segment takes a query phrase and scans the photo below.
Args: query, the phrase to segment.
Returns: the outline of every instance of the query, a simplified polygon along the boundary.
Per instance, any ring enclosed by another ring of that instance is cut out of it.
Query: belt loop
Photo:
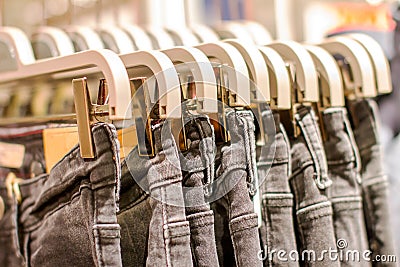
[[[314,174],[314,178],[317,186],[320,190],[324,190],[329,187],[332,183],[328,176],[328,170],[326,157],[322,142],[322,138],[316,121],[315,115],[312,110],[308,109],[308,113],[307,111],[301,119],[299,112],[295,114],[295,119],[302,133],[309,151],[313,160],[315,173]],[[308,125],[302,121],[309,119]],[[306,107],[300,107],[299,110],[306,109]],[[312,139],[313,136],[316,139]],[[321,151],[318,153],[317,151]]]

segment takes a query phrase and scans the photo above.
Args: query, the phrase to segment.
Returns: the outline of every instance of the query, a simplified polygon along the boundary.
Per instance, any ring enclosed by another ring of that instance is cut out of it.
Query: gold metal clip
[[[90,95],[87,83],[87,78],[85,77],[83,78],[75,79],[72,81],[73,87],[75,105],[79,139],[81,157],[85,159],[92,159],[95,157],[91,127],[95,122],[106,121],[109,115],[109,110],[107,105],[93,105],[90,99]],[[102,88],[106,89],[106,84],[104,81],[100,83],[100,91],[102,91]],[[103,100],[99,101],[103,103]]]

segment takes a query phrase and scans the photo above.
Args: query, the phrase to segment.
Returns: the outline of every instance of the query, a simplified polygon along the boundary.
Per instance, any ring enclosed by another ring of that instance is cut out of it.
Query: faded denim
[[[294,230],[293,213],[293,195],[291,192],[289,184],[289,178],[291,174],[290,157],[290,144],[284,128],[280,123],[279,114],[275,112],[274,116],[276,133],[275,138],[275,155],[270,155],[270,153],[261,153],[257,163],[259,178],[265,179],[260,188],[262,199],[262,225],[260,229],[260,235],[265,259],[264,266],[298,266],[298,262],[294,261],[283,261],[278,259],[277,255],[272,254],[272,251],[277,251],[282,250],[288,253],[297,250]],[[263,116],[271,116],[271,113],[264,113]],[[260,148],[262,149],[270,149],[270,146]]]
[[[214,224],[214,214],[210,207],[210,203],[206,203],[203,186],[214,180],[214,154],[215,140],[213,128],[209,120],[206,116],[192,116],[185,126],[187,137],[188,150],[181,155],[181,164],[183,175],[183,184],[185,187],[184,193],[186,208],[186,215],[190,225],[190,235],[193,260],[193,265],[198,267],[219,266],[215,239]]]
[[[352,121],[355,139],[360,152],[361,162],[362,194],[363,200],[364,212],[369,248],[372,252],[372,260],[378,255],[395,255],[392,235],[390,229],[390,216],[388,206],[388,188],[387,179],[383,169],[383,158],[378,134],[379,120],[376,103],[372,100],[356,100],[348,103],[348,108]],[[396,266],[396,263],[387,263],[373,262],[373,266]]]
[[[313,110],[309,107],[301,106],[295,115],[296,126],[300,128],[300,135],[296,137],[291,136],[291,156],[292,174],[290,178],[291,189],[294,196],[296,220],[296,235],[298,248],[300,255],[305,251],[309,250],[314,251],[319,259],[324,250],[336,249],[336,243],[332,213],[332,207],[331,203],[326,195],[326,191],[332,183],[328,176],[327,163],[320,132]],[[315,261],[311,258],[306,257],[300,264],[302,266],[339,266],[339,261],[332,261],[329,257],[325,256],[322,260]]]
[[[122,164],[121,199],[118,220],[121,226],[121,232],[123,237],[121,241],[123,266],[192,266],[192,256],[190,244],[190,232],[189,223],[186,219],[183,193],[182,188],[182,176],[177,148],[169,126],[169,122],[165,121],[153,127],[155,140],[156,155],[152,158],[139,157],[137,147],[131,152]],[[149,188],[149,195],[141,188]]]
[[[120,165],[119,160],[119,147],[114,126],[100,123],[93,127],[93,138],[96,156],[94,160],[83,160],[80,156],[80,151],[78,145],[73,149],[51,170],[50,174],[43,174],[20,182],[21,202],[17,203],[17,194],[8,194],[3,174],[8,171],[3,168],[1,173],[0,196],[6,200],[6,214],[0,222],[0,263],[5,266],[121,266],[120,239],[120,227],[117,222],[117,201],[119,190]],[[41,135],[24,137],[35,141],[28,151],[40,151],[39,147]],[[29,169],[30,162],[23,162],[28,164],[16,173]],[[14,142],[14,139],[1,139],[5,141]]]
[[[227,188],[232,188],[226,195],[211,204],[213,210],[215,215],[215,231],[218,255],[220,266],[262,266],[262,261],[258,259],[258,252],[261,250],[258,231],[257,213],[254,213],[254,208],[250,194],[254,180],[251,179],[256,175],[249,173],[257,167],[248,165],[253,161],[247,157],[255,154],[255,148],[254,139],[249,138],[249,131],[254,131],[254,125],[252,111],[235,111],[229,108],[226,113],[227,124],[231,137],[231,142],[219,148],[216,161],[216,177],[214,190],[224,190]]]
[[[357,146],[354,137],[348,118],[347,112],[345,108],[329,108],[324,111],[322,115],[323,125],[326,135],[326,139],[324,142],[328,165],[329,175],[333,182],[332,186],[328,188],[330,201],[332,202],[335,233],[337,241],[341,239],[346,240],[348,246],[343,251],[355,250],[362,253],[368,249],[368,245],[364,220],[364,216],[362,208],[361,189],[360,170],[361,164]],[[360,258],[361,262],[343,257],[341,260],[341,266],[368,266],[372,265],[361,257]]]

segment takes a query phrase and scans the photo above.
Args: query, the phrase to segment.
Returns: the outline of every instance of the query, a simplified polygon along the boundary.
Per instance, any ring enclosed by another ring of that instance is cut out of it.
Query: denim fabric
[[[368,245],[362,207],[360,171],[360,159],[358,150],[348,118],[346,109],[342,108],[329,108],[323,112],[322,118],[326,136],[324,143],[328,163],[329,175],[333,182],[332,186],[328,189],[333,208],[333,215],[336,239],[338,240],[342,239],[347,241],[348,246],[342,251],[347,252],[351,250],[355,250],[362,253],[368,249]],[[360,257],[361,262],[343,257],[341,260],[341,266],[370,266],[370,263]]]
[[[360,100],[348,102],[348,109],[352,120],[355,139],[358,147],[361,159],[361,164],[362,192],[364,211],[369,247],[372,252],[372,260],[378,255],[395,255],[395,253],[390,226],[390,222],[388,204],[388,196],[387,179],[383,170],[383,161],[380,143],[378,133],[379,122],[376,104],[373,100]],[[373,266],[396,266],[396,263],[391,263],[373,262]]]
[[[296,123],[302,133],[299,136],[291,138],[292,174],[290,178],[291,189],[294,196],[296,220],[296,235],[298,248],[300,255],[307,251],[313,251],[319,259],[315,260],[311,257],[302,257],[301,266],[339,266],[339,261],[333,261],[326,255],[322,258],[323,250],[336,249],[336,242],[335,238],[332,214],[332,206],[326,195],[326,190],[332,183],[328,176],[327,164],[319,127],[316,120],[313,110],[309,107],[303,107],[299,108],[295,116]]]
[[[20,181],[18,185],[21,195],[21,203],[17,202],[17,193],[9,195],[4,176],[0,177],[0,196],[6,200],[6,214],[0,222],[0,261],[2,266],[121,266],[120,239],[120,227],[117,222],[117,203],[120,176],[119,147],[116,135],[115,128],[111,125],[101,123],[93,127],[93,138],[96,156],[94,160],[83,160],[80,156],[79,148],[75,147],[60,161],[54,167],[49,174],[43,174],[33,178]]]
[[[219,148],[216,161],[217,170],[214,190],[227,190],[228,192],[221,198],[211,204],[213,210],[215,215],[215,231],[218,255],[220,266],[262,266],[262,261],[258,259],[258,252],[261,250],[258,232],[257,219],[249,192],[249,184],[255,182],[248,177],[255,177],[250,175],[251,169],[255,170],[255,166],[250,167],[251,159],[246,158],[250,155],[255,152],[251,147],[250,142],[254,142],[249,136],[249,131],[254,131],[254,123],[251,111],[238,111],[237,113],[233,110],[229,109],[226,113],[227,124],[231,137],[231,142]]]
[[[137,147],[131,152],[122,164],[122,173],[120,211],[118,215],[118,221],[121,225],[122,241],[122,257],[124,266],[192,266],[192,257],[190,243],[190,232],[189,223],[186,219],[183,193],[182,188],[182,176],[177,148],[171,133],[168,121],[157,125],[153,128],[154,132],[156,156],[150,159],[139,156]],[[149,194],[145,193],[142,188],[149,188]]]
[[[214,215],[208,203],[206,203],[203,187],[206,183],[213,181],[214,169],[214,150],[215,144],[213,128],[210,123],[208,118],[204,116],[192,117],[185,127],[188,143],[188,149],[181,158],[181,163],[183,174],[183,185],[186,187],[184,192],[185,199],[187,220],[189,221],[190,229],[191,246],[194,266],[219,266],[215,240],[214,225]]]
[[[288,253],[297,250],[294,230],[293,213],[293,195],[290,190],[289,179],[291,171],[290,160],[290,144],[284,128],[280,123],[279,114],[274,113],[276,134],[275,137],[275,155],[269,155],[269,153],[261,153],[257,163],[259,178],[264,181],[260,188],[262,199],[262,225],[260,229],[260,235],[265,259],[264,266],[298,266],[298,262],[294,261],[286,261],[278,259],[277,255],[272,253],[272,251],[278,251],[282,250]],[[266,113],[262,116],[271,116]],[[260,149],[269,149],[269,146]]]

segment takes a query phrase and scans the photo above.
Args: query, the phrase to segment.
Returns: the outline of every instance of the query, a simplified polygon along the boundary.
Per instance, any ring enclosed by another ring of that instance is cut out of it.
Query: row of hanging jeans
[[[192,116],[186,126],[188,150],[181,153],[171,132],[169,121],[158,121],[152,127],[155,140],[155,156],[150,158],[141,157],[137,147],[121,161],[117,132],[113,124],[99,123],[92,128],[96,157],[92,160],[82,160],[78,146],[73,149],[46,174],[41,131],[48,126],[0,129],[1,145],[13,150],[22,145],[25,149],[21,168],[0,168],[0,196],[4,206],[0,215],[0,266],[340,266],[395,266],[393,245],[389,225],[386,178],[382,169],[382,158],[378,135],[378,121],[375,103],[371,100],[356,100],[347,102],[347,108],[329,108],[318,118],[311,107],[301,106],[295,115],[296,126],[300,129],[299,134],[294,134],[285,115],[269,111],[263,113],[263,120],[273,119],[275,123],[275,154],[263,153],[256,161],[256,156],[263,149],[269,150],[272,146],[256,147],[254,117],[250,110],[225,109],[232,142],[215,146],[215,132],[209,118],[204,115]],[[258,216],[252,201],[256,194],[255,179],[266,177],[260,187],[262,224],[258,226]],[[213,183],[207,192],[195,189]],[[210,200],[215,192],[222,192],[221,197]],[[336,256],[329,256],[330,251],[337,251]],[[354,259],[348,256],[357,253]]]

